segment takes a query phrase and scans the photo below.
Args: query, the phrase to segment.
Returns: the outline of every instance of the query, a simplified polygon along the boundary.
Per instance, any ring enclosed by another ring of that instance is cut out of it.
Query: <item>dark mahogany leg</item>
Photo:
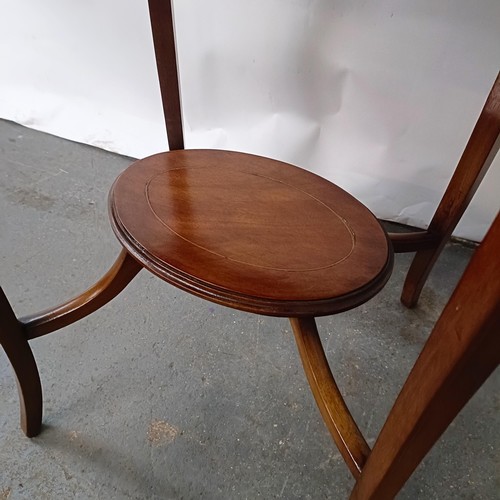
[[[37,366],[31,349],[22,331],[21,325],[17,320],[13,311],[2,289],[0,287],[0,343],[4,349],[16,375],[20,402],[21,427],[26,436],[31,437],[38,435],[41,429],[42,413],[42,390]]]
[[[38,370],[28,340],[41,336],[59,329],[77,321],[97,310],[118,295],[137,274],[143,267],[123,249],[119,256],[111,268],[96,284],[80,295],[58,306],[18,320],[15,315],[3,291],[0,288],[0,343],[4,349],[12,365],[17,378],[21,408],[21,428],[28,437],[36,436],[41,431],[42,409],[42,390]]]
[[[413,259],[405,280],[401,297],[401,301],[406,307],[411,308],[416,306],[425,283],[436,261],[443,249],[449,237],[443,238],[438,247],[433,249],[418,251]]]
[[[323,418],[339,450],[350,469],[351,473],[357,478],[370,453],[370,449],[350,413],[342,397],[332,374],[321,343],[314,318],[309,316],[308,318],[290,318],[295,337],[306,375],[314,396]]]

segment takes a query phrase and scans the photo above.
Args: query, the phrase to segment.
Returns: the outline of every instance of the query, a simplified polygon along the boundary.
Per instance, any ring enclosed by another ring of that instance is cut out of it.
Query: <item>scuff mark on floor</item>
[[[7,488],[0,490],[0,500],[7,500],[11,495],[12,490],[10,489],[12,488],[8,487]]]
[[[69,437],[70,441],[73,441],[79,438],[79,433],[76,431],[70,431],[69,433]]]
[[[163,420],[158,420],[154,419],[150,424],[148,428],[147,435],[148,441],[154,446],[160,446],[168,444],[172,442],[176,438],[179,433],[179,429],[173,426],[167,422]]]

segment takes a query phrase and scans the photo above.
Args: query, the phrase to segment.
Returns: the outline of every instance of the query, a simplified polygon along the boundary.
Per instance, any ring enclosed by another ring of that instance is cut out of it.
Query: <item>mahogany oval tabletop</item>
[[[386,282],[392,269],[392,250],[385,232],[371,212],[356,199],[334,184],[312,173],[286,163],[250,154],[216,150],[179,150],[155,155],[134,163],[117,178],[110,192],[110,215],[114,231],[123,246],[146,268],[168,282],[197,295],[234,308],[277,316],[316,316],[330,314],[354,307],[374,296]]]

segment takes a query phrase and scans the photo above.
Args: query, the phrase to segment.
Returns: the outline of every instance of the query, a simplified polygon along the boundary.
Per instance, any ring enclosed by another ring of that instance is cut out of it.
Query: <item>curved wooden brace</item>
[[[354,477],[358,478],[365,463],[370,453],[370,449],[349,411],[345,403],[332,374],[321,343],[315,321],[313,317],[305,318],[290,318],[298,348],[307,378],[322,416],[340,452]]]
[[[68,325],[92,313],[104,305],[120,293],[143,267],[123,249],[116,261],[107,273],[94,285],[82,294],[61,305],[27,317],[17,319],[4,293],[0,287],[0,343],[4,349],[13,367],[17,381],[20,400],[21,428],[28,437],[33,437],[39,434],[41,428],[43,403],[42,398],[42,391],[38,369],[31,349],[27,340],[44,335]]]
[[[415,252],[436,247],[439,243],[439,238],[438,236],[427,231],[411,231],[413,232],[399,233],[388,233],[389,238],[393,246],[394,252],[396,253]]]
[[[100,280],[82,294],[60,305],[19,319],[26,339],[34,339],[69,325],[96,311],[118,295],[130,282],[143,267],[123,248],[114,264]]]
[[[23,334],[22,329],[2,289],[0,287],[0,341],[15,372],[20,400],[20,417],[22,430],[29,437],[36,436],[41,431],[42,411],[42,390],[37,366],[31,349]]]

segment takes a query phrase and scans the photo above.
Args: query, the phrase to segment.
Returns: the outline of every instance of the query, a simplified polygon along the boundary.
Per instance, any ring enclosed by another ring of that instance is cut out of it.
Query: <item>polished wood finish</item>
[[[252,155],[225,151],[184,151],[181,109],[173,19],[170,0],[149,0],[152,29],[170,151],[134,163],[114,183],[109,199],[110,216],[113,228],[124,249],[110,271],[86,292],[60,305],[39,313],[17,320],[4,296],[4,307],[12,321],[0,333],[18,377],[21,372],[21,406],[28,408],[28,435],[35,435],[40,430],[41,408],[41,392],[34,389],[39,378],[27,341],[64,327],[92,313],[117,295],[143,267],[183,290],[227,306],[256,313],[292,317],[299,343],[309,346],[314,359],[320,359],[321,344],[315,343],[310,324],[314,325],[313,316],[337,313],[359,305],[373,297],[389,279],[393,263],[393,252],[386,233],[369,210],[343,190],[316,175],[288,164]],[[335,420],[326,421],[331,429],[339,419],[347,422],[350,416],[331,375],[319,381],[315,390],[326,409],[335,398]],[[366,452],[366,443],[357,444],[352,419],[350,424],[339,429],[340,440],[351,432],[347,449],[352,455],[353,473],[358,470]],[[308,369],[308,377],[323,372],[327,366],[325,358],[323,367]]]
[[[0,288],[0,343],[8,356],[17,378],[21,412],[21,428],[28,437],[34,437],[40,433],[42,420],[42,390],[38,370],[28,340],[44,335],[69,325],[94,312],[118,295],[137,274],[143,267],[123,249],[112,267],[96,284],[80,295],[60,305],[17,320],[13,311],[2,290]]]
[[[31,348],[23,334],[21,325],[18,321],[2,289],[0,287],[0,344],[6,353],[15,373],[20,401],[20,417],[21,427],[26,436],[31,437],[38,435],[41,429],[42,415],[42,391],[38,369]]]
[[[60,305],[29,316],[24,317],[19,319],[25,339],[32,339],[49,333],[69,325],[96,311],[118,295],[138,273],[142,269],[141,265],[124,250],[122,250],[116,261],[107,273],[95,284],[80,295]]]
[[[429,450],[467,402],[498,365],[500,361],[500,215],[497,215],[494,223],[470,263],[434,328],[400,393],[375,444],[352,494],[351,499],[382,499],[393,498]]]
[[[395,253],[399,253],[412,252],[434,248],[439,241],[439,237],[426,231],[414,231],[416,232],[394,233],[389,232],[388,235],[393,247]]]
[[[184,149],[183,127],[176,50],[172,5],[170,0],[148,0],[157,67],[169,146],[170,150]]]
[[[323,418],[340,452],[354,477],[358,478],[370,453],[370,449],[347,407],[331,372],[318,332],[314,318],[291,318],[290,320],[305,372],[314,396]]]
[[[289,317],[309,384],[327,426],[357,482],[351,497],[357,499],[393,497],[447,426],[499,362],[500,286],[499,276],[500,224],[499,217],[476,253],[423,350],[401,392],[372,451],[349,412],[331,372],[317,330],[314,316],[337,313],[358,306],[376,294],[390,277],[394,255],[387,236],[374,216],[358,201],[338,187],[305,170],[278,161],[241,153],[207,150],[184,151],[173,21],[170,0],[150,0],[151,21],[171,153],[159,154],[134,163],[115,181],[108,200],[113,229],[124,249],[113,266],[90,290],[59,306],[18,320],[0,288],[0,341],[16,372],[21,402],[21,425],[27,436],[35,436],[41,429],[42,395],[38,371],[28,340],[62,328],[94,312],[122,291],[142,267],[183,290],[227,306],[256,313]],[[406,251],[412,246],[422,252],[440,252],[443,234],[447,237],[476,188],[489,163],[498,115],[498,93],[492,91],[454,178],[428,232],[392,238],[397,251]]]
[[[370,450],[349,412],[332,375],[317,332],[314,316],[337,313],[361,304],[377,293],[387,281],[392,269],[393,255],[385,233],[376,219],[365,207],[343,190],[314,174],[282,162],[243,153],[209,150],[189,150],[158,154],[135,163],[114,182],[109,199],[111,222],[116,235],[125,248],[146,268],[169,283],[201,297],[233,308],[261,314],[291,317],[291,322],[306,374],[324,420],[353,475],[358,477]]]
[[[282,162],[248,154],[210,150],[189,150],[159,154],[136,162],[117,179],[110,193],[110,212],[114,230],[122,245],[145,267],[171,284],[209,300],[241,310],[276,316],[316,316],[336,313],[363,303],[377,293],[389,278],[392,267],[392,253],[385,233],[376,219],[363,205],[337,186],[307,171]]]
[[[393,243],[396,252],[417,251],[409,270],[405,281],[401,298],[402,303],[408,307],[414,307],[417,303],[424,284],[433,266],[469,204],[500,147],[500,74],[493,86],[465,149],[441,201],[431,221],[428,230],[423,233],[411,233],[406,236],[394,233],[389,235]]]

